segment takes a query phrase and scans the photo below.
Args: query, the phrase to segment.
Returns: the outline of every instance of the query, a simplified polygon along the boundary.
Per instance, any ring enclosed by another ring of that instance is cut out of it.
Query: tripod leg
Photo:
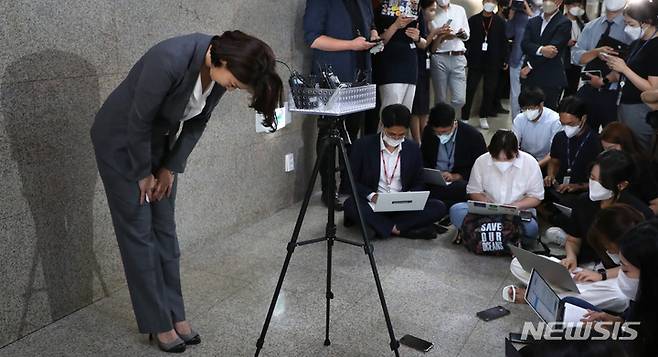
[[[375,261],[372,247],[366,232],[366,226],[360,205],[360,202],[356,194],[356,186],[344,142],[341,139],[340,144],[340,153],[345,164],[353,199],[357,210],[361,232],[364,242],[364,249],[369,258],[370,263],[373,273],[378,293],[385,319],[390,339],[390,349],[395,352],[395,356],[399,356],[399,343],[396,338],[393,329],[388,310]]]
[[[319,171],[320,164],[324,158],[325,154],[328,150],[328,140],[326,140],[322,145],[314,166],[312,173],[297,221],[290,241],[287,246],[287,253],[276,287],[260,336],[257,342],[257,349],[254,355],[257,357],[263,347],[264,341],[282,286],[291,258],[297,243],[297,241],[310,200],[312,195]]]
[[[328,216],[326,228],[327,248],[327,267],[326,290],[326,314],[325,337],[324,345],[329,347],[330,343],[329,335],[330,319],[330,313],[331,301],[334,297],[331,289],[332,267],[332,250],[336,236],[335,213],[335,200],[330,198],[329,203]],[[327,167],[330,173],[328,176],[328,190],[332,193],[332,197],[336,197],[336,180],[335,176],[336,164],[336,152],[340,138],[339,133],[334,133],[329,139],[328,153],[329,154]]]

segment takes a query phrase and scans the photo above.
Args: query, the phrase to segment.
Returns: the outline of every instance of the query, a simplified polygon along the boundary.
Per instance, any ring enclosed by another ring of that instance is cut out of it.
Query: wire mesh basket
[[[300,88],[295,88],[291,89],[290,98],[290,111],[313,115],[319,115],[338,116],[363,111],[374,108],[376,104],[376,85],[366,85],[366,86],[332,89]]]

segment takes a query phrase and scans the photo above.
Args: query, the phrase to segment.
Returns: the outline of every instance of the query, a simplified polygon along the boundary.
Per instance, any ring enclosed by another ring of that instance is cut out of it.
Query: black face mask
[[[645,119],[647,124],[651,126],[654,130],[658,130],[658,110],[655,110],[657,111],[648,112]]]

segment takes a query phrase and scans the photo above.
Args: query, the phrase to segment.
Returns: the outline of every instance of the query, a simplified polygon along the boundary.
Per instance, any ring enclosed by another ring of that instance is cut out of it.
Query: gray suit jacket
[[[168,39],[155,45],[134,65],[127,77],[109,96],[98,112],[91,130],[91,135],[97,157],[105,162],[129,180],[137,181],[151,174],[158,167],[152,167],[151,158],[152,150],[162,150],[162,146],[168,145],[169,149],[163,162],[163,166],[175,172],[183,173],[187,159],[203,132],[214,108],[226,90],[216,83],[202,112],[193,118],[185,121],[180,134],[176,137],[185,108],[192,93],[212,37],[213,36],[197,33]],[[169,133],[168,140],[164,136]]]

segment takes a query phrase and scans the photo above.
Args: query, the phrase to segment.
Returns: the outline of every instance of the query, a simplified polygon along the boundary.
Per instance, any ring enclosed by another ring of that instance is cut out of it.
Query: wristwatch
[[[608,280],[607,279],[607,270],[602,268],[603,269],[598,269],[598,271],[597,271],[602,277],[602,281]]]

